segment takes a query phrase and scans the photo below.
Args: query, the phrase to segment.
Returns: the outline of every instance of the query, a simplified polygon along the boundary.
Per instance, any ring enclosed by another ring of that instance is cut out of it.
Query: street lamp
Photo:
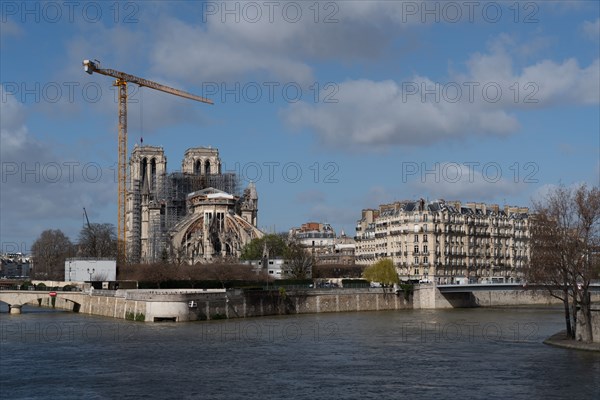
[[[92,268],[91,272],[89,268],[87,268],[87,271],[90,276],[90,283],[92,280],[92,274],[95,273],[95,269],[93,268]]]

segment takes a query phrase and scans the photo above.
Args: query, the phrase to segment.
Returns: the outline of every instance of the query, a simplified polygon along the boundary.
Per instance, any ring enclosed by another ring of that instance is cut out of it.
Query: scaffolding
[[[131,228],[128,233],[129,253],[129,262],[134,263],[139,263],[141,255],[141,187],[140,180],[136,179],[133,183],[133,187],[130,194],[131,198],[131,208],[129,212],[131,220]]]
[[[167,175],[162,186],[162,192],[157,194],[159,199],[164,208],[164,223],[163,227],[166,232],[174,227],[177,223],[189,213],[187,201],[188,194],[211,187],[226,192],[235,196],[239,196],[239,179],[235,173],[216,174],[204,175],[197,175],[179,172],[175,172]]]
[[[169,232],[185,217],[190,213],[187,199],[189,194],[201,190],[211,187],[228,193],[240,197],[240,185],[238,176],[234,173],[214,174],[193,174],[177,172],[167,174],[154,175],[151,183],[150,192],[148,197],[142,195],[142,181],[138,179],[133,180],[130,195],[130,201],[131,207],[128,211],[131,221],[131,228],[128,233],[129,261],[133,263],[146,262],[159,262],[168,248]],[[142,210],[144,205],[148,206],[148,211],[146,248],[142,249]],[[144,250],[144,257],[142,257],[142,250]]]

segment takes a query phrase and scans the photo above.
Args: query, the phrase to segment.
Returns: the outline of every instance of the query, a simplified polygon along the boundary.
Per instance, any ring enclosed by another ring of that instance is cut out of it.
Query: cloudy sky
[[[116,223],[117,101],[110,77],[84,74],[82,59],[98,59],[102,67],[120,70],[214,99],[213,107],[130,85],[129,143],[164,146],[169,171],[178,171],[186,148],[210,145],[219,149],[225,170],[239,173],[245,182],[255,180],[259,195],[259,226],[266,231],[283,231],[308,221],[321,221],[352,234],[361,210],[396,200],[426,198],[524,205],[558,183],[599,185],[600,177],[600,5],[594,1],[509,2],[366,1],[246,2],[2,2],[0,31],[1,161],[2,166],[0,232],[3,251],[28,251],[43,229],[61,229],[74,240],[83,224],[83,206],[87,209],[91,221]]]

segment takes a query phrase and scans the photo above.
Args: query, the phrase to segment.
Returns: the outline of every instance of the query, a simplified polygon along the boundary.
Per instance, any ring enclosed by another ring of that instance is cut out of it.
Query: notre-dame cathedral
[[[192,263],[205,262],[224,257],[240,257],[242,248],[251,240],[262,237],[263,233],[257,228],[258,196],[253,182],[240,194],[239,179],[235,173],[222,173],[218,149],[207,147],[190,148],[185,153],[180,172],[167,173],[167,160],[162,147],[136,145],[131,155],[129,165],[130,173],[126,215],[126,237],[128,257],[132,263],[151,263],[167,259]]]

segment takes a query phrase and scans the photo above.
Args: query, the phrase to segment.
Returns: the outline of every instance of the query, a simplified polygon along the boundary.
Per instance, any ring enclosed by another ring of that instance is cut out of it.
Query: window
[[[417,243],[419,242],[418,235],[419,234],[415,234],[414,237],[414,242]]]
[[[419,253],[419,249],[418,245],[415,245],[414,248],[414,253],[417,254]]]

